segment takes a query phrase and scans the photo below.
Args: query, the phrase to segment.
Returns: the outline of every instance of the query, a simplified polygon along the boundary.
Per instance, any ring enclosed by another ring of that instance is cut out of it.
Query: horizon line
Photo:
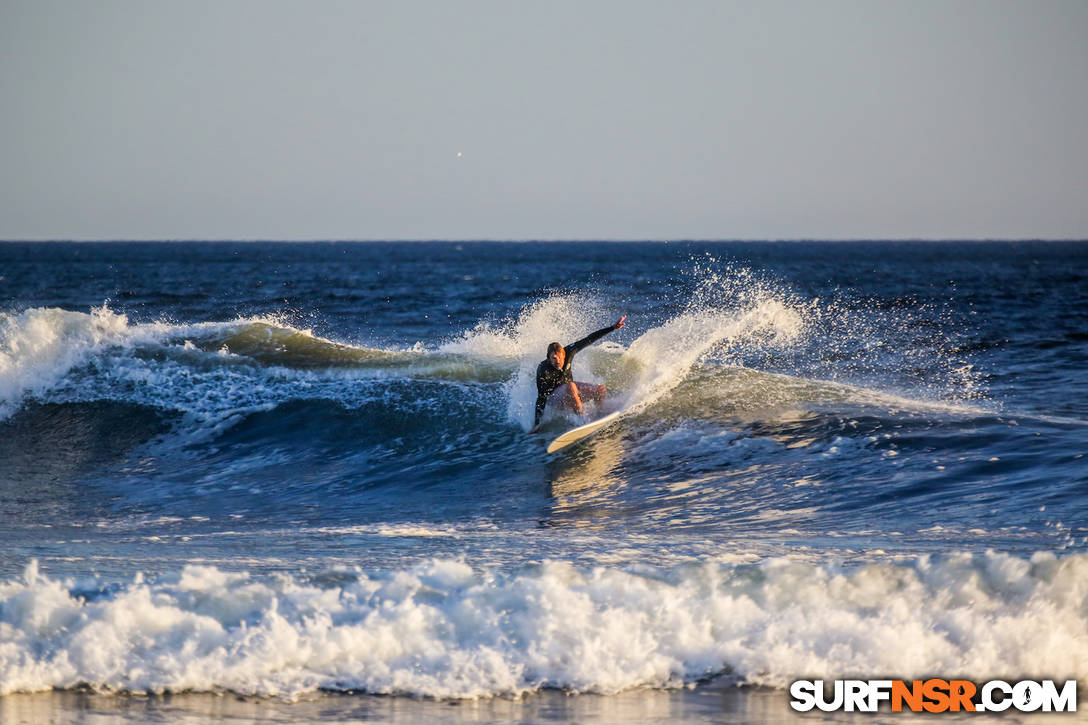
[[[581,238],[573,237],[551,238],[499,238],[495,237],[433,238],[422,237],[404,238],[240,238],[220,237],[198,238],[58,238],[0,238],[0,244],[13,243],[266,243],[659,243],[841,243],[896,242],[938,243],[959,242],[1061,242],[1088,242],[1088,237],[828,237],[738,238],[716,237],[639,238]]]

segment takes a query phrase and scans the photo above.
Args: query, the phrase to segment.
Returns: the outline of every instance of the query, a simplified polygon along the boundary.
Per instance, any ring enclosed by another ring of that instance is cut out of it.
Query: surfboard
[[[621,410],[567,431],[553,440],[547,447],[547,453],[551,454],[595,433],[606,427],[616,420],[625,411]]]

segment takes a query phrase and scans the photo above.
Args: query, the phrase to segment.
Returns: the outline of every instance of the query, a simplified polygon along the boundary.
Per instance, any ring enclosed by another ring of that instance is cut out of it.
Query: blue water
[[[280,696],[321,689],[464,697],[534,691],[542,686],[609,693],[632,687],[673,687],[715,677],[780,687],[796,674],[853,673],[1088,676],[1088,243],[4,243],[0,249],[0,693],[82,685],[116,690],[229,691]],[[541,433],[532,435],[533,373],[550,340],[570,342],[627,314],[629,325],[576,357],[575,378],[608,385],[606,408],[629,411],[616,425],[556,456],[543,452],[549,439],[580,422],[573,414],[551,410]],[[880,641],[914,627],[921,651],[898,657]],[[280,649],[304,645],[297,655],[270,665],[253,632]],[[1028,656],[1018,642],[1043,631],[1062,641]]]

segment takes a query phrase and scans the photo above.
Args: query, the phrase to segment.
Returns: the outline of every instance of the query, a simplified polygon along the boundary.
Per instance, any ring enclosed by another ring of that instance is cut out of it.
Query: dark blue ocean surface
[[[833,673],[1088,676],[1088,243],[193,243],[0,243],[0,693],[90,684],[112,689],[218,691],[290,696],[316,688],[463,697],[560,688],[607,693],[638,686],[671,687],[718,675],[779,687],[796,674]],[[608,385],[601,411],[627,410],[617,424],[558,455],[545,454],[546,442],[581,419],[550,410],[541,433],[531,434],[535,368],[550,341],[570,342],[625,315],[629,325],[576,357],[575,378]],[[1020,643],[1042,631],[1058,643],[1027,654]],[[907,653],[885,645],[905,631],[920,643]]]

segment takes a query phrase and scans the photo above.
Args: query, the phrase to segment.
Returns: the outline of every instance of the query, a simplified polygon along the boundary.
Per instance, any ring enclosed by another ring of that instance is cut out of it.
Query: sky
[[[869,0],[494,1],[93,0],[0,0],[0,239],[947,239],[1088,238],[1088,3],[1084,0]]]

